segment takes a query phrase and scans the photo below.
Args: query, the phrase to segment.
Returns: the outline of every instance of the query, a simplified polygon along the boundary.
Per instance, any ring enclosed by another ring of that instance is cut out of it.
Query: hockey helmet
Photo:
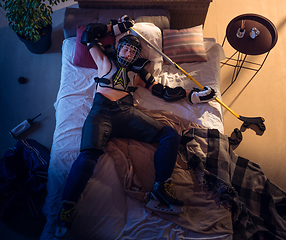
[[[141,44],[139,40],[136,36],[132,35],[126,35],[120,39],[118,43],[117,54],[117,59],[122,68],[126,68],[131,64],[133,64],[138,58],[142,48]]]

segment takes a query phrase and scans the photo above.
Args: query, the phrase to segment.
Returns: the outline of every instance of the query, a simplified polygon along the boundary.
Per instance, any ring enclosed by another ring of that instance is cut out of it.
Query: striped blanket
[[[202,129],[194,128],[187,131],[183,134],[180,152],[181,158],[200,176],[200,180],[203,185],[213,190],[219,195],[222,204],[227,204],[231,207],[233,222],[234,239],[286,239],[286,193],[269,181],[257,164],[242,157],[236,155],[232,150],[229,143],[229,138],[214,129]]]

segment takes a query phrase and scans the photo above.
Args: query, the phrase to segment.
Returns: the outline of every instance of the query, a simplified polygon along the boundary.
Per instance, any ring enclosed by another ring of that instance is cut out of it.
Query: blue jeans
[[[112,101],[99,93],[96,93],[91,110],[85,121],[82,131],[81,146],[81,151],[92,148],[99,149],[103,149],[111,138],[126,138],[133,139],[144,142],[150,142],[164,125],[137,109],[133,105],[133,98],[130,94],[116,101]]]
[[[106,98],[100,94],[96,94],[93,106],[83,128],[81,148],[81,153],[73,164],[69,174],[67,180],[63,193],[62,200],[77,202],[81,194],[84,190],[88,181],[92,175],[95,166],[99,157],[104,153],[103,150],[108,140],[114,137],[121,138],[128,138],[149,143],[160,143],[156,151],[154,157],[154,163],[156,174],[156,181],[162,182],[168,179],[171,175],[175,165],[180,142],[180,135],[171,127],[162,125],[154,119],[143,113],[134,107],[129,96],[123,98],[122,101],[113,102]]]

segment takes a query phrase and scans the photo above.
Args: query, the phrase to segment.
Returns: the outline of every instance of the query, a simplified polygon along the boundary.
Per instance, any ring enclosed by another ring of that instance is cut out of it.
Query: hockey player
[[[68,230],[71,226],[71,218],[78,200],[92,174],[98,159],[104,152],[104,148],[109,140],[114,137],[123,138],[129,138],[149,143],[160,143],[156,151],[154,157],[154,164],[156,173],[156,177],[153,189],[151,193],[151,198],[169,206],[168,213],[178,214],[182,212],[183,202],[177,199],[172,193],[170,178],[174,168],[180,142],[180,136],[173,128],[163,125],[154,119],[143,113],[134,107],[132,94],[139,85],[148,89],[155,95],[169,102],[178,100],[187,97],[191,104],[209,101],[216,97],[213,89],[208,87],[203,91],[194,90],[190,91],[185,91],[182,87],[170,88],[156,82],[153,76],[144,67],[151,61],[139,57],[140,53],[142,47],[138,38],[132,35],[126,35],[120,39],[116,52],[112,47],[104,48],[99,40],[108,32],[112,32],[115,35],[125,32],[133,25],[133,21],[124,15],[119,22],[113,22],[109,25],[97,23],[88,25],[81,38],[81,42],[87,45],[91,55],[98,67],[98,76],[96,79],[97,91],[95,95],[93,105],[85,121],[82,131],[80,154],[72,166],[65,185],[62,197],[62,205],[59,213],[56,234],[56,238],[63,238]],[[149,207],[154,208],[154,204],[149,204]]]

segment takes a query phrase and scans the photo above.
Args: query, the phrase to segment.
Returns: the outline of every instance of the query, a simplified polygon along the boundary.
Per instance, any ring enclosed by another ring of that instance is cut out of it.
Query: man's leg
[[[86,186],[86,185],[93,173],[93,171],[97,162],[99,157],[104,153],[102,150],[92,149],[88,149],[90,150],[83,150],[73,164],[67,179],[63,193],[62,198],[63,201],[68,201],[77,202],[81,194],[84,190]]]
[[[172,127],[163,125],[158,121],[137,109],[133,107],[125,108],[120,111],[117,117],[115,117],[112,123],[113,128],[113,132],[111,137],[120,137],[133,139],[149,143],[159,143],[159,146],[155,152],[154,161],[156,173],[156,181],[166,181],[172,174],[176,161],[180,143],[180,135]]]
[[[175,214],[182,212],[181,207],[183,203],[176,199],[171,188],[172,185],[170,179],[173,172],[177,157],[180,141],[180,135],[172,127],[164,126],[159,122],[134,107],[128,107],[124,106],[120,106],[120,111],[114,114],[114,118],[112,120],[113,131],[111,137],[119,137],[135,139],[136,140],[151,143],[159,143],[159,146],[156,151],[154,157],[154,162],[156,174],[156,180],[151,196],[153,195],[161,202],[171,206],[171,210],[167,212]],[[126,99],[122,99],[123,103]]]
[[[75,207],[76,203],[84,190],[89,180],[93,173],[96,164],[99,158],[103,153],[103,150],[92,149],[87,150],[83,150],[73,164],[69,174],[63,191],[61,208],[59,212],[58,219],[58,224],[57,222],[58,227],[56,233],[56,238],[62,238],[66,236],[67,229],[71,227],[72,217],[73,212],[75,211]]]
[[[180,140],[180,136],[177,131],[167,125],[159,131],[155,137],[152,142],[156,142],[160,144],[156,151],[154,156],[154,160],[156,175],[156,180],[149,198],[156,200],[154,201],[150,201],[147,205],[147,207],[153,209],[153,210],[171,214],[178,214],[183,212],[182,208],[183,202],[177,199],[172,188],[171,180],[171,176],[173,172],[175,165],[179,148]],[[168,209],[158,207],[158,200],[162,203],[169,205]]]
[[[156,173],[156,181],[161,182],[163,182],[170,178],[172,174],[176,161],[179,148],[180,140],[180,135],[172,127],[166,126],[160,130],[152,141],[152,142],[159,143],[159,147],[157,149],[154,156],[154,161]]]

